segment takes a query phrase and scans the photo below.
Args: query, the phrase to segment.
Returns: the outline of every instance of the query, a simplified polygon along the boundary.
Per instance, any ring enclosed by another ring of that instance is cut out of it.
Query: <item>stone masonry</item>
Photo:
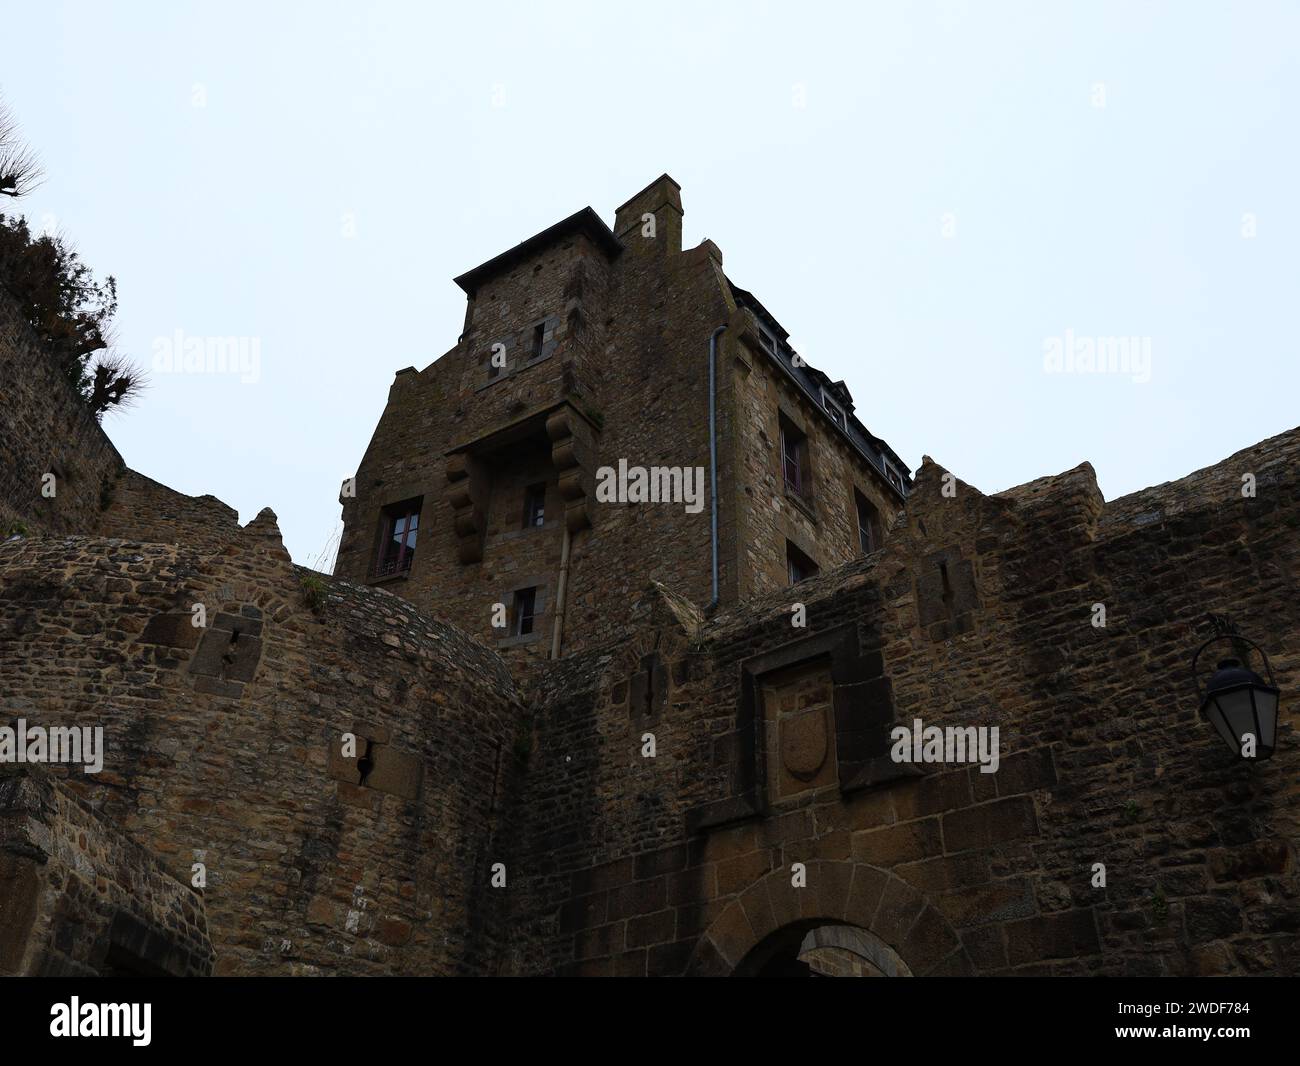
[[[787,544],[822,568],[861,555],[855,498],[869,505],[879,540],[905,499],[907,467],[857,421],[847,389],[815,371],[790,351],[785,330],[752,295],[732,285],[722,270],[722,253],[712,241],[682,250],[680,188],[666,174],[619,208],[612,232],[589,207],[457,279],[468,298],[464,329],[455,347],[423,370],[402,369],[344,504],[344,530],[335,573],[354,581],[376,584],[439,614],[510,656],[550,658],[566,533],[572,538],[565,583],[561,653],[597,646],[625,631],[628,603],[646,581],[657,580],[704,606],[711,598],[711,514],[707,496],[710,335],[721,326],[716,370],[719,473],[719,597],[724,604],[787,583]],[[700,471],[705,492],[699,509],[603,502],[595,494],[598,470],[629,466],[686,468]],[[376,575],[396,508],[420,508],[419,540],[410,567]],[[535,589],[539,616],[531,635],[521,636],[493,604],[508,608],[519,589]],[[803,440],[804,483],[794,492],[782,472],[782,430]],[[546,518],[539,528],[521,521],[527,487],[544,485]],[[504,366],[492,367],[492,352],[498,344]]]
[[[348,536],[333,578],[292,565],[269,508],[246,524],[214,497],[189,498],[128,469],[5,300],[0,300],[0,449],[0,725],[103,727],[104,768],[0,763],[0,974],[1118,975],[1293,974],[1300,972],[1299,767],[1291,710],[1300,673],[1300,428],[1181,479],[1107,503],[1087,465],[989,496],[926,459],[915,476],[855,421],[847,389],[796,363],[783,330],[757,300],[725,279],[716,245],[680,250],[680,196],[666,176],[620,208],[612,231],[586,211],[458,279],[470,298],[462,340],[428,369],[401,373],[345,506]],[[1207,614],[1228,615],[1267,652],[1283,699],[1276,751],[1269,761],[1236,760],[1198,713],[1189,667]],[[709,517],[674,504],[598,502],[595,471],[614,461],[707,466],[708,338],[724,323],[717,354],[721,603],[711,608]],[[889,733],[912,722],[998,730],[998,766],[896,761]],[[414,565],[374,579],[378,541],[412,499],[420,518]],[[490,604],[533,587],[537,637],[513,640],[490,626]],[[560,658],[548,661],[566,541],[569,584]],[[803,442],[801,478],[792,496],[781,438]],[[542,485],[541,524],[523,528],[530,488]],[[40,494],[46,472],[68,491]],[[488,376],[494,343],[507,364]],[[859,499],[876,525],[861,533]]]

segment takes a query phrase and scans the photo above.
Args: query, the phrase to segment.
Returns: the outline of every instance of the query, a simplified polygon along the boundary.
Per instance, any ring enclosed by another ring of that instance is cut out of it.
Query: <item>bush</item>
[[[62,238],[46,234],[33,239],[25,219],[0,215],[0,281],[19,303],[21,311],[58,364],[70,384],[98,419],[111,407],[126,405],[137,398],[144,385],[143,375],[119,354],[109,352],[111,323],[117,309],[116,281],[111,275],[101,283]],[[107,353],[95,359],[96,352]]]

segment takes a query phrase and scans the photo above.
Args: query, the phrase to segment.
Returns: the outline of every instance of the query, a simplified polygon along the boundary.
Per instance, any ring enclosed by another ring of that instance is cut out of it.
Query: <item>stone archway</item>
[[[826,928],[846,930],[826,937],[826,942],[841,941],[838,946],[851,948],[883,973],[900,976],[973,975],[973,967],[953,928],[921,892],[891,873],[863,863],[845,860],[808,862],[805,887],[794,887],[789,869],[783,868],[770,872],[733,900],[700,938],[686,971],[689,976],[752,976],[769,973],[778,960],[798,958],[810,933]]]
[[[849,925],[820,925],[806,934],[798,949],[797,961],[808,966],[812,975],[838,976],[912,977],[911,971],[894,950],[868,931]]]

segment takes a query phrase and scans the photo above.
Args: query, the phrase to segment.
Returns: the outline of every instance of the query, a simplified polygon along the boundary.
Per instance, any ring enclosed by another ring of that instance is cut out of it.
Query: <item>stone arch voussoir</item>
[[[761,947],[781,931],[811,930],[819,925],[845,925],[865,931],[902,962],[901,971],[915,976],[970,975],[975,971],[954,929],[923,893],[888,871],[853,860],[814,860],[806,863],[806,887],[793,887],[791,869],[785,866],[766,874],[733,900],[700,938],[685,971],[690,976],[727,976],[748,971],[761,955]]]

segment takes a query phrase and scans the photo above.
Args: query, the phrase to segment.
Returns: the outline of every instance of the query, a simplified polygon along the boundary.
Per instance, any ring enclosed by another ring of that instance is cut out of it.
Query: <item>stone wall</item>
[[[737,463],[734,493],[738,511],[741,599],[788,585],[786,547],[788,541],[822,569],[830,569],[861,554],[855,491],[875,510],[876,546],[881,544],[903,504],[881,475],[843,437],[800,389],[760,350],[749,321],[738,317],[735,323],[745,342],[726,348],[737,357],[730,361],[731,396],[737,422],[735,441]],[[780,422],[784,418],[806,436],[813,484],[802,496],[785,487],[782,467]]]
[[[105,491],[123,467],[120,455],[47,353],[11,295],[0,284],[0,534],[21,527],[58,532],[93,530],[106,503]]]
[[[39,768],[0,767],[0,976],[79,976],[102,975],[163,976],[206,976],[212,971],[213,953],[207,934],[202,896],[164,871],[160,862]]]
[[[161,542],[187,542],[216,551],[238,530],[237,512],[210,496],[188,497],[127,468],[101,426],[67,382],[28,323],[22,317],[15,299],[0,285],[0,535],[20,530],[101,535]],[[44,495],[46,483],[53,485],[53,496]]]
[[[195,862],[207,869],[203,896],[219,974],[359,974],[484,972],[496,965],[501,897],[482,891],[494,860],[496,827],[509,798],[522,712],[510,676],[496,657],[387,592],[325,580],[291,565],[270,512],[266,510],[217,554],[188,541],[168,544],[79,537],[37,537],[0,544],[0,717],[41,725],[102,725],[108,751],[100,774],[54,768],[66,789],[152,853],[168,875],[189,882]],[[355,734],[356,748],[345,752],[344,733]],[[202,606],[204,627],[194,627],[196,604]]]
[[[558,237],[470,288],[464,332],[454,348],[422,371],[401,370],[356,477],[356,496],[342,498],[344,530],[335,573],[358,582],[372,582],[386,505],[421,498],[419,542],[411,571],[380,582],[398,595],[455,623],[516,661],[549,657],[565,526],[572,535],[562,650],[569,653],[597,647],[628,632],[631,601],[653,580],[704,606],[712,597],[709,485],[709,337],[723,323],[718,355],[719,591],[723,604],[786,582],[786,539],[796,541],[824,567],[859,553],[852,489],[856,483],[879,508],[884,528],[898,506],[867,462],[834,434],[819,412],[758,348],[753,316],[738,309],[715,243],[681,248],[682,202],[675,182],[665,175],[618,209],[614,230],[622,249],[615,254],[581,233]],[[693,513],[679,503],[608,503],[594,498],[596,471],[629,466],[698,470],[700,498]],[[782,488],[777,418],[782,409],[807,426],[819,488],[811,507],[801,511]],[[543,608],[534,639],[523,641],[492,624],[493,608],[522,586],[537,587]],[[522,492],[534,478],[548,482],[547,521],[541,529],[521,529]],[[497,342],[506,346],[507,369],[490,378],[487,360]],[[541,326],[541,358],[531,360],[531,337]]]
[[[789,591],[774,593],[702,623],[657,589],[642,601],[644,630],[634,645],[578,657],[551,672],[539,691],[535,742],[517,837],[526,884],[516,927],[533,938],[518,961],[521,971],[640,974],[752,972],[779,942],[792,951],[818,926],[848,927],[891,949],[911,974],[1294,974],[1300,966],[1300,882],[1296,877],[1298,759],[1288,705],[1300,674],[1300,605],[1294,596],[1300,553],[1300,431],[1291,431],[1180,481],[1105,504],[1088,466],[990,497],[958,481],[955,498],[943,495],[944,471],[928,459],[886,549],[801,585],[808,628],[792,628]],[[1237,761],[1198,714],[1188,669],[1205,613],[1228,614],[1268,652],[1284,698],[1277,753],[1269,762]],[[1000,728],[999,766],[898,764],[889,757],[889,727],[919,718],[926,724]],[[775,691],[776,708],[807,711],[787,730],[763,714]],[[832,714],[826,709],[819,671],[830,676]],[[1245,473],[1256,476],[1257,496],[1241,496]],[[803,864],[806,887],[792,886],[793,864]],[[1107,606],[1105,627],[1093,626],[1096,603]],[[646,733],[655,734],[656,756],[644,757]],[[1095,887],[1096,863],[1105,864],[1106,886]]]
[[[102,773],[64,766],[0,776],[0,973],[709,974],[767,972],[1080,975],[1295,974],[1300,967],[1297,760],[1290,709],[1300,669],[1300,429],[1183,479],[1106,504],[1087,465],[988,497],[926,460],[903,513],[756,350],[711,241],[683,252],[677,186],[664,177],[618,210],[619,250],[578,231],[471,289],[463,342],[424,372],[401,371],[345,509],[347,528],[336,580],[292,566],[270,510],[241,529],[232,510],[212,497],[186,497],[122,467],[116,451],[0,301],[0,520],[29,530],[0,542],[0,724],[103,726],[108,746]],[[1266,763],[1236,761],[1197,714],[1188,668],[1206,613],[1230,616],[1269,652],[1284,701],[1277,753]],[[597,503],[590,475],[601,464],[708,466],[706,345],[720,322],[721,611],[705,617],[710,590],[708,509]],[[998,730],[999,765],[909,764],[891,758],[891,727],[922,724]],[[417,568],[381,588],[370,578],[381,508],[415,496],[424,498]],[[782,499],[776,418],[804,418],[813,446],[814,516]],[[524,581],[542,589],[538,639],[513,643],[489,625],[491,605]],[[565,659],[544,666],[564,532],[572,539]],[[540,323],[543,352],[478,385],[489,341],[505,336],[519,353]],[[884,546],[859,555],[851,487],[881,504]],[[800,539],[822,574],[784,588],[783,541]],[[527,484],[549,481],[544,527],[514,529]],[[55,500],[38,497],[45,468],[59,477]]]
[[[239,533],[238,512],[211,495],[196,497],[187,496],[129,469],[124,469],[105,491],[106,507],[91,530],[101,537],[139,540],[145,542],[182,544],[201,551],[216,552],[232,541]]]

